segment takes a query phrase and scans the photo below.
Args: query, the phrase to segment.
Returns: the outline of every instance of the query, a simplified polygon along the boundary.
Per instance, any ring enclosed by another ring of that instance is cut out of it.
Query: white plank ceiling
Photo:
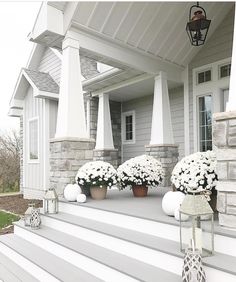
[[[199,49],[191,46],[185,30],[186,24],[188,17],[189,9],[193,2],[79,2],[77,11],[73,18],[73,22],[80,28],[89,30],[120,44],[126,45],[145,53],[150,54],[177,65],[184,66],[191,60]],[[212,20],[208,38],[222,21],[232,7],[234,2],[201,2],[207,13],[208,18]],[[65,4],[55,2],[61,9],[65,8]]]

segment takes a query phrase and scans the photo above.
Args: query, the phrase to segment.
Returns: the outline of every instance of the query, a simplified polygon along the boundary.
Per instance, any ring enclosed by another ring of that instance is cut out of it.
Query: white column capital
[[[167,80],[167,73],[162,71],[160,71],[159,74],[154,77],[155,82],[157,80],[163,79],[161,80]]]
[[[69,47],[74,48],[79,50],[80,46],[79,43],[80,42],[72,37],[68,36],[67,35],[63,41],[62,46],[62,50],[63,50]]]

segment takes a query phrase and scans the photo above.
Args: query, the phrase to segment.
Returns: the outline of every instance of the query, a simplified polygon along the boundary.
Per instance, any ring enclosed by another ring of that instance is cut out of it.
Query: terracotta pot
[[[134,185],[132,188],[133,193],[134,197],[145,197],[147,196],[148,188],[147,186],[138,185]]]
[[[90,193],[92,198],[96,200],[102,200],[106,198],[107,191],[107,187],[105,186],[100,187],[98,186],[94,186],[90,187]]]

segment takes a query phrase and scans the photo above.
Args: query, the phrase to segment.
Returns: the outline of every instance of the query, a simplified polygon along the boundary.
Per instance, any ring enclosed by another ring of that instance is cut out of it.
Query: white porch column
[[[72,137],[75,138],[88,138],[86,127],[83,93],[82,89],[81,76],[80,60],[79,49],[79,42],[73,38],[67,37],[63,42],[62,51],[62,57],[61,80],[60,86],[59,101],[57,123],[57,127],[55,137],[58,138]]]
[[[109,95],[103,93],[99,95],[98,113],[97,132],[96,141],[96,145],[95,150],[114,150],[113,138],[112,131],[111,119],[109,101]]]
[[[234,27],[233,42],[232,51],[231,70],[230,80],[229,95],[229,100],[226,107],[226,111],[236,111],[236,72],[236,4],[235,6],[235,14]]]
[[[171,117],[169,98],[167,80],[167,76],[165,72],[160,72],[160,74],[155,77],[154,91],[154,95],[153,108],[152,117],[151,136],[150,145],[161,144],[174,144],[173,133]]]

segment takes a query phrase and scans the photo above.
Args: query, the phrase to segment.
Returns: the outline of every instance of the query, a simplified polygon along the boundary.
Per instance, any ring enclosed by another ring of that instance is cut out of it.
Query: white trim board
[[[231,58],[227,58],[222,60],[209,64],[201,66],[192,70],[193,96],[193,126],[194,152],[197,152],[199,149],[199,143],[198,120],[198,108],[197,103],[198,97],[208,95],[212,95],[212,113],[221,112],[221,101],[220,96],[222,93],[222,91],[229,88],[230,76],[223,78],[219,78],[219,66],[222,66],[222,64],[226,64],[231,62]],[[211,81],[205,83],[197,84],[196,78],[198,73],[207,69],[211,69],[212,72],[211,77]]]

